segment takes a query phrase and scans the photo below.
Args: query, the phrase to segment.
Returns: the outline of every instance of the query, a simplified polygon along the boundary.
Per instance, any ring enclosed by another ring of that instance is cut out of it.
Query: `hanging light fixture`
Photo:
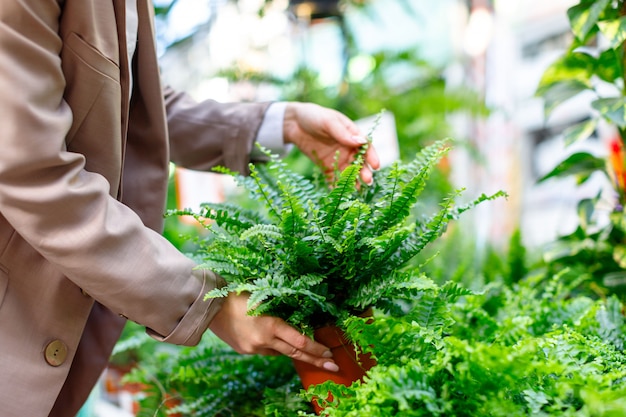
[[[289,9],[297,18],[311,21],[328,18],[341,17],[342,14],[339,0],[289,0]]]
[[[464,47],[466,52],[471,56],[480,56],[485,53],[492,39],[494,28],[494,19],[493,8],[489,0],[474,0],[470,2],[470,13],[465,33],[465,38]]]

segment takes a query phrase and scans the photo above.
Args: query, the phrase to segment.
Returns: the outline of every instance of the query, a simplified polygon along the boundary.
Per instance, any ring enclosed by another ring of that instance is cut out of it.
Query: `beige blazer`
[[[89,393],[104,367],[127,317],[144,325],[155,338],[172,343],[195,345],[218,307],[202,300],[203,292],[215,285],[216,275],[191,272],[195,265],[160,236],[169,161],[191,168],[207,169],[217,164],[244,171],[252,144],[267,104],[222,105],[211,102],[196,104],[187,97],[160,87],[150,0],[138,0],[139,25],[138,44],[133,65],[134,89],[130,103],[125,31],[125,0],[0,0],[0,414],[5,417],[73,416]]]

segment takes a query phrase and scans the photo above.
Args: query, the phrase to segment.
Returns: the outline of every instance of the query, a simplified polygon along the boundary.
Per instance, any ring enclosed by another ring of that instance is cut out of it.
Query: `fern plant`
[[[208,292],[207,297],[223,297],[232,292],[250,294],[248,307],[251,315],[267,314],[280,317],[308,334],[321,325],[340,323],[349,316],[358,314],[371,307],[379,307],[387,311],[395,307],[394,301],[409,297],[420,284],[415,268],[404,268],[410,259],[444,232],[449,221],[479,203],[505,195],[502,191],[489,196],[484,194],[465,205],[454,204],[461,191],[444,200],[439,211],[430,216],[415,216],[415,209],[428,178],[438,162],[450,150],[449,141],[443,140],[425,148],[409,163],[398,162],[374,174],[374,184],[369,186],[358,181],[367,144],[361,149],[354,162],[342,171],[335,169],[334,178],[328,183],[321,174],[310,180],[289,169],[285,163],[265,150],[270,162],[261,166],[250,165],[250,176],[244,176],[222,169],[222,173],[230,174],[263,209],[249,209],[229,203],[204,204],[199,211],[181,210],[169,213],[193,216],[210,231],[205,239],[197,238],[198,250],[192,255],[202,266],[224,276],[227,286]]]

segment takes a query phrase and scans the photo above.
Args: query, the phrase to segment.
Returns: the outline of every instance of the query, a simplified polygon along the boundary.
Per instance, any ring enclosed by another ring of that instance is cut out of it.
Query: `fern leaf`
[[[352,200],[340,205],[339,209],[343,211],[341,218],[335,222],[333,226],[329,228],[328,235],[335,239],[339,239],[346,236],[349,229],[351,229],[355,232],[359,221],[369,214],[371,210],[367,205],[356,200]]]
[[[259,198],[265,203],[270,215],[276,218],[280,218],[280,204],[276,202],[278,193],[271,178],[265,175],[265,168],[261,167],[258,168],[251,163],[249,167],[250,171],[250,177],[253,181],[245,181],[246,186],[252,198]]]
[[[395,256],[390,258],[385,267],[386,270],[392,270],[403,265],[419,253],[431,242],[441,235],[446,229],[449,219],[449,215],[454,206],[454,200],[452,196],[444,200],[442,204],[443,208],[435,215],[422,227],[416,227],[414,232],[405,239],[401,244]]]
[[[402,187],[401,193],[395,198],[392,196],[392,201],[382,212],[382,214],[376,222],[377,226],[384,230],[395,224],[402,222],[409,216],[411,210],[425,186],[428,178],[435,165],[450,149],[446,147],[441,149],[442,144],[439,142],[424,149],[421,153],[423,162],[415,174],[408,168],[406,172],[412,175],[408,183]],[[403,174],[399,168],[391,172],[394,176]],[[391,191],[395,193],[395,188]]]
[[[230,231],[237,232],[247,229],[257,224],[270,222],[257,211],[246,209],[230,203],[202,203],[198,215],[201,217],[214,220],[220,226]]]
[[[281,241],[283,237],[281,230],[278,226],[271,224],[257,224],[242,232],[239,239],[243,240],[258,239],[262,241],[266,238],[273,241]]]
[[[282,210],[280,226],[283,234],[287,240],[292,242],[299,237],[306,231],[308,223],[306,217],[306,213],[302,205],[296,196],[288,193],[288,192],[285,188],[281,186],[281,190],[283,191],[284,205]]]
[[[366,264],[367,270],[370,274],[379,273],[386,273],[386,271],[395,269],[398,265],[394,263],[390,265],[389,262],[397,253],[414,231],[415,225],[412,224],[407,226],[401,225],[397,225],[387,231],[378,237],[372,238],[367,238],[364,243],[371,248],[369,255],[369,262]]]
[[[263,165],[258,168],[258,173],[265,183],[271,186],[272,193],[272,197],[278,205],[286,206],[286,199],[291,199],[298,206],[304,207],[310,201],[317,201],[322,197],[322,193],[327,187],[318,187],[309,179],[289,169],[286,163],[277,156],[272,154],[261,146],[258,147],[268,156],[269,160],[267,164]]]
[[[458,219],[461,214],[473,208],[479,204],[486,201],[492,201],[498,198],[502,197],[507,198],[508,194],[503,191],[499,191],[490,195],[482,194],[478,197],[472,201],[464,205],[456,207],[452,210],[450,212],[448,216],[450,220],[454,219]]]
[[[360,169],[359,165],[349,165],[341,174],[333,189],[324,200],[321,210],[323,218],[323,223],[325,227],[331,227],[340,215],[340,206],[351,197],[356,187],[355,186]]]
[[[408,176],[412,177],[418,174],[418,172],[422,170],[424,166],[430,164],[433,159],[439,152],[444,151],[445,154],[451,149],[451,141],[449,138],[438,140],[419,151],[410,162],[405,165]]]

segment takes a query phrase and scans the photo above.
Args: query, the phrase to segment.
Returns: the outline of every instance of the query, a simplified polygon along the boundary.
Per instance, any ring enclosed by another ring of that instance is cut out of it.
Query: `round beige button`
[[[47,345],[44,353],[45,359],[48,364],[52,366],[58,366],[62,365],[65,361],[67,357],[67,347],[62,341],[58,340],[54,340]]]

